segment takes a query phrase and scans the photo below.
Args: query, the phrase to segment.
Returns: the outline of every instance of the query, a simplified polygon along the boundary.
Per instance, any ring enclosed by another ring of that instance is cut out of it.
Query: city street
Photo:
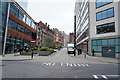
[[[67,54],[67,50],[68,49],[64,48],[59,51],[49,56],[34,56],[34,60],[33,58],[32,60],[30,56],[20,56],[22,55],[16,56],[11,55],[7,56],[7,55],[3,58],[2,67],[2,77],[5,78],[92,78],[97,79],[102,78],[106,79],[113,78],[118,78],[118,64],[114,62],[109,62],[109,58],[103,58],[87,56],[85,59],[83,54],[74,56],[73,54]],[[111,61],[117,59],[110,59]],[[16,59],[14,58],[9,58],[12,57],[16,57]]]

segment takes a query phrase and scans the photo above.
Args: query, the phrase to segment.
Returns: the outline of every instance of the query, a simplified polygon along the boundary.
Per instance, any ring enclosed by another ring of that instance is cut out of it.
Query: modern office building
[[[82,0],[80,3],[79,1],[75,3],[75,9],[76,23],[76,44],[77,48],[81,48],[83,52],[86,52],[87,51],[88,53],[88,45],[86,46],[83,45],[84,40],[85,41],[89,41],[89,13],[88,15],[89,11],[89,5],[88,0],[83,0],[85,1]],[[83,51],[85,50],[86,48],[86,51]]]
[[[118,56],[120,53],[120,20],[120,2],[116,2],[116,0],[95,0],[91,2],[87,0],[82,1],[84,2],[76,2],[75,10],[76,22],[76,28],[77,40],[76,38],[77,43],[77,47],[81,48],[86,49],[89,55],[92,55],[92,51],[94,48],[95,56],[109,57],[118,58]],[[87,41],[87,46],[84,46],[83,43],[85,41]]]
[[[26,12],[27,10],[28,4],[28,0],[15,0]]]
[[[30,48],[31,43],[31,39],[36,39],[36,26],[34,22],[35,22],[19,4],[15,1],[11,2],[2,2],[2,43],[3,41],[2,45],[3,55],[5,54],[14,53],[14,49],[17,48],[19,49],[24,47],[29,46]]]

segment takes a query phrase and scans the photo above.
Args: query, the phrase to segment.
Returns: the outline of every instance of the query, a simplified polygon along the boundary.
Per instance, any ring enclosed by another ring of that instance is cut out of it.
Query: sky
[[[30,16],[37,22],[42,21],[44,23],[46,23],[50,25],[50,28],[57,28],[61,31],[65,31],[66,34],[68,34],[72,32],[74,32],[74,12],[75,0],[28,0],[28,6],[27,11]]]

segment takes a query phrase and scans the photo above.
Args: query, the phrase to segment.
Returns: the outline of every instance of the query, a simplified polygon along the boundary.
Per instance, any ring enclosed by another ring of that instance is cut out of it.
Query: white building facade
[[[77,46],[80,47],[82,46],[82,42],[85,41],[89,42],[87,44],[87,45],[86,49],[89,55],[93,55],[92,51],[94,48],[94,55],[96,56],[107,57],[118,58],[118,56],[120,53],[120,21],[119,23],[120,19],[120,2],[116,2],[116,0],[95,0],[91,2],[89,0],[88,2],[88,21],[89,22],[83,23],[88,25],[84,28],[84,26],[83,24],[81,25],[76,29],[77,33]],[[79,3],[79,6],[83,6],[82,8],[84,8],[84,5],[81,4],[86,2],[88,0],[84,0],[84,1],[84,2],[78,2],[77,1],[77,5]],[[84,17],[80,18],[79,22],[77,23],[76,21],[76,25],[78,25],[82,23],[82,19],[84,19]],[[86,31],[85,33],[86,29],[88,29],[88,34]],[[85,37],[81,36],[83,32],[84,36]],[[79,8],[81,7],[77,7],[78,8],[77,10],[81,9]],[[75,14],[77,18],[77,16],[79,14]],[[79,13],[82,14],[82,12]],[[83,27],[84,29],[81,28]],[[80,40],[79,38],[80,35]],[[85,14],[84,12],[83,14]]]

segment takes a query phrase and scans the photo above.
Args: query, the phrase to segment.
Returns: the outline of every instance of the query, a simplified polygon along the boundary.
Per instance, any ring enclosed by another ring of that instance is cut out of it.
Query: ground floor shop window
[[[112,38],[110,39],[102,39],[96,40],[92,40],[92,50],[93,48],[95,52],[98,52],[102,53],[102,47],[115,47],[115,52],[118,53],[120,52],[120,38]]]

